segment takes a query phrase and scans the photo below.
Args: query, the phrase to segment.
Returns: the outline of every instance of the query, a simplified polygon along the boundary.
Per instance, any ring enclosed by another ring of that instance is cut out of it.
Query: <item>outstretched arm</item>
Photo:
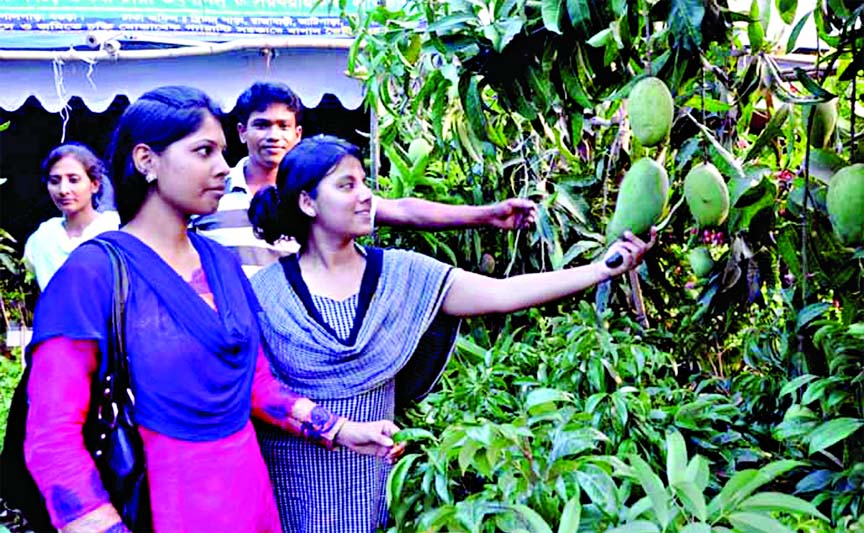
[[[533,224],[536,214],[536,205],[530,199],[513,198],[493,204],[481,206],[451,205],[414,198],[389,199],[385,198],[376,198],[376,213],[375,217],[377,225],[384,225],[433,230],[467,228],[486,226],[507,230],[524,228]]]
[[[252,401],[253,416],[330,449],[338,445],[344,446],[358,453],[393,458],[402,451],[400,447],[395,447],[391,437],[398,430],[397,426],[388,420],[360,423],[338,416],[309,399],[293,393],[274,377],[262,349],[258,356],[253,386]]]
[[[655,243],[656,231],[652,229],[651,240],[647,243],[627,232],[623,240],[613,244],[601,261],[574,268],[558,271],[517,276],[505,279],[492,278],[460,270],[454,272],[454,280],[441,307],[444,312],[456,316],[471,316],[495,313],[507,313],[535,306],[569,296],[633,268],[640,262],[644,254]],[[616,252],[621,253],[623,260],[621,265],[615,268],[606,267],[605,260]]]

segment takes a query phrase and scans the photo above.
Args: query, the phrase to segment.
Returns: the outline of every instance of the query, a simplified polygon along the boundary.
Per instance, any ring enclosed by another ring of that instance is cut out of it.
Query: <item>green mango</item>
[[[411,142],[407,151],[408,157],[412,164],[415,164],[421,158],[427,156],[432,152],[433,148],[426,140],[418,137]]]
[[[812,147],[819,148],[827,148],[831,143],[838,116],[837,105],[837,99],[815,105],[812,127],[810,131],[810,141]]]
[[[662,80],[654,77],[648,77],[639,81],[632,89],[629,96],[627,107],[632,133],[643,146],[650,147],[656,146],[668,138],[671,130],[674,113],[674,101],[668,88]]]
[[[697,248],[691,249],[688,253],[688,260],[692,270],[698,278],[703,278],[709,274],[713,268],[714,262],[709,250],[706,247],[702,246]]]
[[[730,206],[730,199],[727,185],[717,168],[712,163],[703,163],[692,168],[685,177],[684,184],[684,195],[689,208],[699,227],[711,227],[720,225],[725,221],[728,215]]]
[[[666,209],[669,184],[667,172],[662,166],[652,159],[648,158],[642,158],[634,163],[624,176],[619,190],[614,214],[607,228],[607,241],[611,242],[620,238],[627,229],[636,235],[644,235],[660,218]]]
[[[827,197],[827,210],[834,230],[840,241],[849,246],[856,246],[864,244],[864,164],[859,163],[845,167],[833,175],[829,183]]]

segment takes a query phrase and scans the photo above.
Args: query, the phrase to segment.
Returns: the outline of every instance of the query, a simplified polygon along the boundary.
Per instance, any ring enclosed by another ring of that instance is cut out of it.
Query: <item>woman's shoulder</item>
[[[250,279],[251,284],[259,298],[268,291],[285,287],[290,287],[285,276],[282,259],[258,270]]]
[[[61,233],[65,235],[65,230],[62,217],[53,217],[42,222],[32,234],[28,237],[27,242],[29,243],[33,242],[34,243],[44,239],[54,239],[57,235]]]
[[[384,264],[390,266],[401,268],[415,266],[429,268],[435,267],[442,268],[452,268],[452,266],[442,262],[437,259],[421,253],[410,250],[391,248],[393,249],[381,249]]]
[[[63,225],[63,221],[62,217],[54,217],[41,223],[33,233],[29,236],[25,242],[24,252],[25,258],[32,258],[37,254],[44,252],[48,248],[57,248],[60,241],[66,238],[66,234]]]
[[[112,210],[109,210],[101,212],[100,211],[97,219],[99,224],[103,227],[105,227],[110,230],[117,230],[120,226],[120,221],[119,212]]]

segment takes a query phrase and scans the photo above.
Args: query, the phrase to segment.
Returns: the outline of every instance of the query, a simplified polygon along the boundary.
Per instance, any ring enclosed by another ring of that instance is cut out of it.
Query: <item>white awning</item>
[[[0,108],[11,111],[19,108],[29,96],[35,96],[46,110],[59,113],[72,97],[80,97],[91,111],[103,112],[118,95],[124,95],[133,101],[146,91],[162,85],[190,85],[201,89],[212,97],[227,111],[232,109],[239,94],[254,81],[277,81],[287,83],[301,98],[307,107],[316,107],[325,93],[334,94],[346,108],[356,109],[362,102],[362,84],[345,75],[350,40],[342,38],[311,38],[297,37],[236,40],[220,43],[186,40],[182,46],[143,49],[134,41],[115,40],[110,46],[120,45],[119,50],[104,46],[94,50],[80,49],[88,37],[86,31],[65,36],[80,45],[75,49],[58,47],[53,50],[7,46],[14,37],[16,45],[21,45],[21,32],[0,32]],[[43,47],[47,36],[43,32],[39,37]]]

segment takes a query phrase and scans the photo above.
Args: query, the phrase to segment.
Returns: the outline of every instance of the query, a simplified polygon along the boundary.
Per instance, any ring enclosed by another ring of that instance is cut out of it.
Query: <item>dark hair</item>
[[[242,93],[238,98],[235,108],[239,123],[246,125],[252,112],[263,112],[272,104],[284,104],[295,116],[296,124],[300,124],[302,120],[303,104],[298,95],[287,85],[283,83],[267,82],[256,82]]]
[[[103,192],[107,178],[105,165],[92,149],[82,143],[74,142],[68,142],[60,145],[54,148],[42,162],[42,183],[47,186],[48,180],[52,167],[59,161],[67,157],[71,157],[81,164],[90,180],[99,183],[98,191],[92,195],[92,203],[95,208],[98,204]]]
[[[325,135],[319,135],[303,140],[287,153],[281,162],[278,170],[276,187],[270,186],[258,191],[252,200],[248,214],[256,235],[272,244],[284,236],[294,237],[301,245],[306,245],[311,218],[299,209],[299,195],[304,191],[314,198],[316,194],[317,186],[326,175],[348,155],[362,161],[362,155],[359,148],[337,137]]]
[[[134,164],[132,153],[135,146],[145,144],[158,154],[162,154],[167,147],[197,130],[208,114],[218,118],[222,112],[204,92],[194,88],[179,86],[165,86],[145,93],[124,112],[113,135],[108,156],[118,213],[122,224],[126,224],[137,214],[145,199],[150,185]]]

